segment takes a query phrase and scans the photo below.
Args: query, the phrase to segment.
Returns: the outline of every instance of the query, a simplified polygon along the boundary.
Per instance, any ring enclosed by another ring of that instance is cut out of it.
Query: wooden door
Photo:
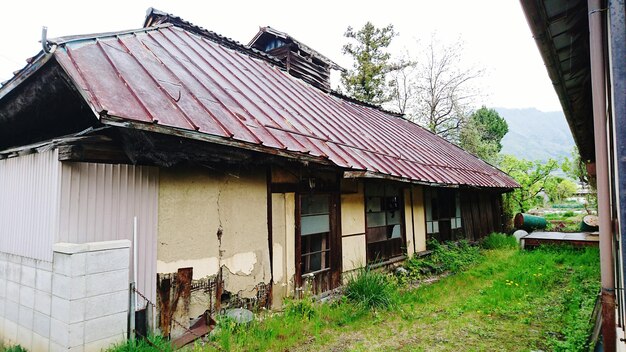
[[[341,271],[341,260],[340,237],[338,226],[337,196],[330,194],[300,194],[298,198],[296,210],[296,282],[296,286],[310,291],[316,295],[330,290],[339,286]]]

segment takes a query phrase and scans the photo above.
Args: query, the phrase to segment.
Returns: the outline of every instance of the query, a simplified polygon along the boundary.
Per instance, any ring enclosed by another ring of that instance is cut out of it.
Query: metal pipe
[[[626,190],[626,148],[625,140],[626,136],[626,66],[620,64],[626,56],[626,5],[624,0],[608,0],[609,30],[611,34],[610,39],[610,52],[612,61],[611,72],[612,82],[610,83],[612,99],[613,119],[615,129],[614,133],[617,158],[616,164],[618,178],[617,190]],[[626,227],[620,225],[620,234],[616,234],[619,238],[621,258],[615,258],[619,263],[617,271],[622,279],[617,279],[617,291],[619,312],[618,317],[622,327],[624,327],[624,291],[619,289],[624,285],[624,273],[626,273],[626,264],[624,256],[626,252]],[[617,192],[619,206],[618,211],[620,222],[626,220],[626,192]]]
[[[45,26],[42,27],[42,31],[41,42],[43,51],[47,54],[50,53],[50,47],[48,46],[47,35],[47,27]]]
[[[592,93],[596,166],[600,244],[602,314],[603,351],[612,352],[616,351],[616,343],[614,271],[612,224],[610,206],[609,171],[607,133],[606,96],[605,67],[604,68],[603,20],[604,12],[601,6],[601,0],[588,0],[590,43],[590,58]]]

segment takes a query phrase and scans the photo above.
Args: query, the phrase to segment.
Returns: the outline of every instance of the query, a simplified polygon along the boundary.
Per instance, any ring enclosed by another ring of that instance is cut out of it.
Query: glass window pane
[[[319,233],[328,232],[330,228],[329,215],[325,214],[326,215],[317,215],[301,216],[301,235],[304,236]]]
[[[378,212],[376,213],[367,213],[367,226],[369,227],[373,227],[384,226],[385,224],[385,213],[383,212]]]
[[[456,193],[456,197],[455,201],[456,205],[456,217],[459,218],[461,217],[461,212],[460,195],[458,191]]]
[[[329,213],[329,195],[305,195],[301,197],[301,215],[310,214],[320,214]]]
[[[458,217],[456,220],[457,228],[461,228],[462,226],[461,217]]]
[[[390,211],[386,212],[387,225],[393,225],[400,224],[401,222],[401,214],[399,210],[397,211]]]
[[[379,197],[368,197],[367,200],[367,212],[378,212],[382,210],[381,203],[383,198]]]
[[[457,228],[456,225],[456,218],[451,218],[450,222],[451,226],[451,229],[455,229]]]
[[[305,272],[310,272],[319,270],[322,268],[321,264],[322,254],[320,253],[316,253],[318,254],[313,254],[308,256],[308,266],[309,267],[305,268]]]
[[[394,225],[392,230],[390,238],[401,238],[401,226],[399,225]]]
[[[433,233],[439,233],[439,225],[438,221],[433,221]]]
[[[432,232],[433,234],[433,225],[431,221],[427,222],[427,233],[431,234]]]

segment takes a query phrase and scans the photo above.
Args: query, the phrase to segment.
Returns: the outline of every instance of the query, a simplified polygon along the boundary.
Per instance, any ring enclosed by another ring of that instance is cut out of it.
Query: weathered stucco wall
[[[363,182],[359,181],[355,184],[345,188],[352,188],[357,192],[345,193],[341,195],[342,254],[342,270],[345,272],[364,266],[366,262],[365,214],[365,206],[364,187]]]
[[[426,226],[425,213],[423,193],[423,186],[416,186],[412,188],[413,196],[413,220],[415,247],[417,252],[426,251]]]
[[[193,267],[193,280],[217,275],[221,266],[224,283],[224,290],[245,297],[254,296],[256,284],[270,282],[270,267],[268,243],[267,210],[267,189],[265,170],[253,171],[229,170],[211,170],[203,168],[179,167],[161,170],[159,182],[159,204],[157,262],[157,272],[162,273],[175,273],[178,268]]]
[[[273,276],[274,280],[273,293],[273,307],[280,307],[282,303],[282,298],[293,295],[294,289],[295,261],[295,193],[280,193],[278,194],[272,194],[272,226],[273,248]]]

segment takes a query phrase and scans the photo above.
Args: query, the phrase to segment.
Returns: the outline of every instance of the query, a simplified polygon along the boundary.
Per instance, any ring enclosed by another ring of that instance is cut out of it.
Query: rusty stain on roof
[[[109,116],[137,124],[156,125],[173,130],[183,130],[237,142],[241,145],[268,150],[280,150],[296,157],[303,155],[353,171],[417,182],[508,189],[519,185],[508,175],[419,126],[400,117],[321,91],[289,75],[268,61],[221,44],[212,38],[169,24],[154,27],[90,37],[76,37],[58,41],[54,56],[72,79],[94,111],[103,118]]]

